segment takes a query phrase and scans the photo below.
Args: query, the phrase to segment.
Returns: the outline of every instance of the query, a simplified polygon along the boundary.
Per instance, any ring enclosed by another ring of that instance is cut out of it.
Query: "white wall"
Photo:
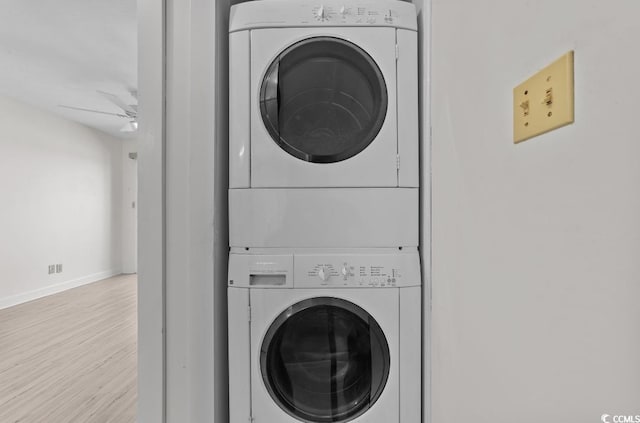
[[[166,161],[166,373],[166,422],[185,422],[212,421],[214,406],[213,390],[214,378],[213,359],[214,337],[213,273],[214,223],[214,129],[216,124],[214,108],[215,80],[214,62],[215,42],[215,2],[196,0],[188,3],[178,0],[168,0],[166,27]]]
[[[121,256],[122,264],[122,273],[129,274],[137,273],[137,212],[138,208],[137,165],[137,159],[130,159],[129,154],[133,153],[137,154],[138,148],[137,140],[122,140],[122,154],[121,158],[122,162],[122,194],[121,207],[122,219],[121,223],[122,231],[122,252]]]
[[[226,319],[227,193],[227,86],[226,36],[229,2],[222,1],[195,0],[191,2],[138,0],[140,53],[139,60],[140,131],[139,146],[139,386],[138,419],[139,423],[227,421]]]
[[[165,337],[166,333],[165,316],[165,154],[165,83],[165,1],[149,0],[137,0],[138,24],[138,94],[139,98],[138,163],[139,208],[138,233],[139,248],[138,261],[138,380],[137,423],[165,423]]]
[[[6,98],[0,98],[0,267],[0,308],[16,304],[120,273],[121,255],[121,141],[110,136]],[[63,263],[63,273],[51,275],[47,274],[48,264]]]
[[[487,1],[433,0],[433,113],[433,423],[488,422],[598,422],[602,414],[640,414],[640,193],[640,144],[637,132],[640,64],[638,52],[640,3],[634,0],[536,0],[491,0]],[[512,142],[512,88],[570,49],[575,49],[576,123],[516,146]]]
[[[430,132],[431,120],[431,86],[430,82],[431,62],[431,6],[431,0],[413,0],[418,16],[419,61],[420,95],[419,99],[420,117],[420,250],[421,259],[423,305],[422,316],[423,339],[422,382],[422,408],[423,422],[429,423],[431,416],[431,382],[432,366],[431,353],[432,331],[431,295],[432,291],[431,266],[431,136]]]
[[[194,0],[188,3],[178,0],[167,1],[166,37],[166,169],[166,373],[166,422],[227,422],[226,307],[226,278],[228,249],[227,228],[227,186],[228,161],[227,41],[229,1]]]

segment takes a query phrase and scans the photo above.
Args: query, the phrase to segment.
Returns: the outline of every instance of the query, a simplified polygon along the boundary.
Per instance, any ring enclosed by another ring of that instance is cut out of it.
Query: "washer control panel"
[[[361,1],[326,0],[304,2],[286,1],[277,1],[245,2],[232,6],[230,18],[230,31],[258,28],[295,27],[316,26],[389,26],[408,29],[417,30],[417,19],[415,6],[408,2],[400,2],[396,0]]]
[[[378,287],[382,288],[389,287],[411,286],[420,285],[420,266],[417,252],[404,254],[385,254],[311,255],[300,254],[294,256],[294,287],[298,288],[313,287],[342,287],[346,288],[361,287]]]
[[[232,252],[229,257],[229,286],[242,287],[265,288],[385,288],[421,286],[419,253],[415,250],[405,252],[363,253],[354,252],[336,253],[330,252],[324,253],[272,251],[256,253]]]

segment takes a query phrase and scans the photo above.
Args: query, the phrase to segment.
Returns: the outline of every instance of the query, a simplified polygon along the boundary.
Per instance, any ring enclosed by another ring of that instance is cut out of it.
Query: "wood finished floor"
[[[9,308],[0,311],[0,423],[134,423],[136,419],[137,381],[137,275],[122,275]]]

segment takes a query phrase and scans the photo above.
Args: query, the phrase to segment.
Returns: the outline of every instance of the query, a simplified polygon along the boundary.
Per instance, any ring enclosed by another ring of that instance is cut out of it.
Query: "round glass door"
[[[387,112],[387,91],[383,76],[378,66],[366,52],[354,44],[342,39],[330,37],[315,37],[298,42],[281,53],[269,67],[262,82],[260,93],[260,108],[263,121],[270,135],[277,144],[288,153],[302,160],[317,163],[329,163],[342,161],[360,153],[374,140],[381,128]]]
[[[389,375],[390,359],[388,343],[378,323],[363,309],[347,301],[330,297],[322,297],[305,300],[294,305],[278,316],[267,332],[261,348],[260,364],[264,382],[273,400],[288,414],[305,422],[346,422],[363,414],[377,401],[385,386]]]

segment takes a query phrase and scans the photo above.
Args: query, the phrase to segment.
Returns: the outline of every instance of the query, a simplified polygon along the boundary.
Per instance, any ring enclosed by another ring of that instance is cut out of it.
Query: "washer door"
[[[390,368],[390,357],[388,343],[378,323],[364,310],[351,302],[331,297],[320,297],[302,301],[294,305],[278,316],[267,332],[262,344],[260,359],[261,372],[266,386],[273,400],[286,412],[297,419],[307,422],[345,422],[365,413],[379,398],[387,382]]]
[[[280,147],[293,156],[305,161],[317,163],[330,163],[342,161],[360,153],[375,139],[383,124],[387,110],[387,91],[383,76],[378,66],[366,52],[351,42],[333,37],[315,37],[298,42],[284,51],[272,62],[263,79],[260,91],[260,108],[263,121],[271,137]]]

